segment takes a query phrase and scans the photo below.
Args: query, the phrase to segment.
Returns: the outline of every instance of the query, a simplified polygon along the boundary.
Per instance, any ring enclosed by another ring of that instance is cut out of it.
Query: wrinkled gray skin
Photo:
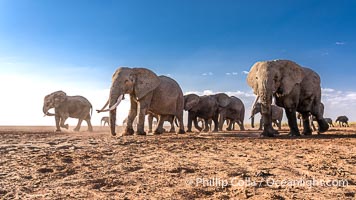
[[[286,60],[275,60],[271,61],[258,62],[253,65],[248,75],[247,80],[248,85],[253,88],[254,93],[257,95],[256,100],[259,98],[262,104],[261,111],[264,121],[264,129],[261,135],[270,137],[279,133],[272,126],[271,110],[272,96],[276,98],[276,105],[284,108],[288,119],[288,124],[290,128],[290,136],[301,136],[297,125],[296,110],[302,114],[304,128],[303,133],[305,135],[311,135],[312,133],[309,120],[309,113],[316,117],[319,127],[319,133],[327,131],[329,127],[320,111],[321,95],[320,78],[318,74],[311,69],[302,67],[294,62]]]
[[[205,124],[203,132],[208,132],[209,130],[209,119],[213,119],[211,120],[214,121],[215,126],[213,132],[218,132],[219,103],[215,97],[213,96],[199,96],[195,94],[189,94],[184,96],[184,110],[188,111],[188,125],[187,132],[192,132],[192,123],[193,121],[195,127],[198,131],[202,131],[202,129],[198,124],[197,118],[199,117],[203,119]]]
[[[342,127],[340,126],[345,127],[349,127],[348,122],[348,118],[345,116],[339,116],[335,121],[335,123],[339,122],[339,126]]]
[[[68,117],[74,118],[78,118],[78,123],[74,131],[79,131],[82,121],[85,120],[88,125],[88,131],[92,132],[91,117],[92,105],[85,97],[79,96],[67,96],[65,92],[61,91],[57,91],[45,96],[44,100],[43,109],[43,113],[48,116],[55,116],[56,127],[56,131],[59,132],[61,131],[60,127],[68,129],[69,125],[64,123]],[[50,108],[54,108],[55,112],[54,114],[48,112]]]
[[[271,105],[272,113],[272,122],[277,125],[279,131],[280,129],[281,131],[281,126],[283,115],[283,108],[279,107],[275,105]],[[259,102],[255,104],[251,112],[251,125],[253,129],[254,127],[254,116],[259,113],[261,112],[261,102],[260,104]],[[262,130],[263,123],[263,119],[261,116],[259,130]]]
[[[240,129],[241,130],[245,130],[244,128],[244,124],[245,108],[243,103],[239,98],[232,96],[230,97],[229,98],[229,103],[227,106],[219,108],[219,130],[223,130],[223,125],[225,120],[228,120],[228,126],[226,130],[228,131],[232,131],[234,126],[233,126],[235,122],[239,125]],[[220,93],[215,95],[214,96],[220,95],[219,99],[220,97],[221,99],[224,94]]]
[[[108,124],[108,127],[110,125],[109,121],[110,121],[108,116],[105,116],[101,118],[101,126],[105,126],[105,124]]]
[[[149,112],[155,113],[158,115],[173,115],[179,120],[179,133],[185,133],[183,121],[183,109],[184,103],[182,90],[176,81],[166,76],[158,76],[150,70],[145,68],[131,68],[121,67],[115,71],[112,78],[112,82],[109,99],[110,117],[111,127],[110,125],[111,134],[115,137],[116,108],[115,106],[118,100],[118,98],[125,94],[130,94],[131,107],[129,112],[127,125],[123,135],[133,135],[134,131],[132,125],[134,119],[138,115],[137,135],[146,135],[144,128],[145,115]],[[155,131],[156,134],[160,134],[164,132],[163,125],[163,120],[159,119],[158,125]]]
[[[334,127],[333,123],[331,118],[324,118],[324,119],[329,125],[330,126]]]

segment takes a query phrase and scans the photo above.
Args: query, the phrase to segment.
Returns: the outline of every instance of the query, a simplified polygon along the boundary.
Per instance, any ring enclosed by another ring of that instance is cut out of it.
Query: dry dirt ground
[[[53,127],[0,127],[0,199],[167,199],[328,199],[356,199],[356,126],[348,128],[332,128],[327,134],[289,138],[286,127],[280,136],[273,138],[261,138],[257,130],[238,131],[215,134],[205,134],[193,133],[182,135],[167,133],[156,136],[139,136],[111,137],[107,128],[95,127],[95,133],[81,132],[77,133],[69,131],[58,133],[53,133]]]

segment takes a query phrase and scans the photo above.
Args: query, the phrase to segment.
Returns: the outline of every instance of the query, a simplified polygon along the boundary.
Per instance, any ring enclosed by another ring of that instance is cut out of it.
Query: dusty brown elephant
[[[68,129],[69,125],[64,123],[68,117],[74,118],[78,118],[78,123],[74,131],[79,131],[82,121],[85,120],[88,125],[88,132],[93,130],[91,123],[91,118],[92,106],[90,102],[86,98],[82,96],[67,96],[65,92],[61,91],[57,91],[47,95],[46,95],[44,99],[43,112],[46,116],[55,116],[56,126],[56,131],[61,131],[60,127]],[[47,112],[52,108],[56,109],[55,110],[55,114]]]
[[[263,136],[273,136],[279,132],[272,128],[271,110],[272,96],[275,97],[276,105],[285,108],[286,115],[288,119],[288,124],[290,128],[290,136],[299,136],[300,134],[297,124],[296,111],[300,112],[302,114],[304,130],[302,134],[307,135],[313,134],[312,133],[309,120],[309,113],[316,117],[319,127],[319,133],[327,131],[329,127],[323,117],[322,113],[320,113],[321,95],[320,78],[318,74],[311,69],[302,67],[294,62],[287,60],[276,60],[272,61],[268,61],[258,62],[253,65],[247,77],[248,86],[252,87],[254,92],[257,96],[254,104],[260,99],[262,106],[261,112],[264,120],[264,129],[262,133]]]
[[[129,112],[127,125],[123,135],[130,135],[134,134],[132,123],[137,114],[138,116],[137,135],[147,135],[144,131],[144,122],[146,113],[151,112],[161,115],[173,115],[179,120],[179,133],[185,133],[183,121],[183,109],[184,103],[182,90],[176,81],[166,76],[157,76],[155,73],[148,69],[142,68],[134,68],[120,67],[113,75],[109,99],[103,108],[97,112],[110,111],[110,127],[112,135],[116,135],[115,130],[116,114],[116,108],[122,99],[124,94],[130,94],[131,107]],[[164,132],[163,125],[163,121],[160,117],[155,133],[160,134]],[[110,109],[104,110],[108,104]]]

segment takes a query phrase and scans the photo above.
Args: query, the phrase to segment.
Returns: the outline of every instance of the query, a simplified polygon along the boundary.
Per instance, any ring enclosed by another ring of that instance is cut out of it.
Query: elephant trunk
[[[251,119],[251,127],[254,128],[254,116],[252,116]]]
[[[110,115],[109,113],[110,119],[110,131],[113,136],[117,135],[116,134],[115,130],[116,122],[116,109],[119,104],[121,101],[123,97],[123,96],[117,89],[117,88],[112,87],[110,92],[109,103],[109,107]]]
[[[43,112],[45,115],[43,116],[54,116],[56,115],[47,111],[50,109],[45,106],[43,106]]]

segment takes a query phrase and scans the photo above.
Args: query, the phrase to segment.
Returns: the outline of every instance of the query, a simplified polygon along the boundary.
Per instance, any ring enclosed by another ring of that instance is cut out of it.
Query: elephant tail
[[[179,125],[177,117],[174,117],[174,121],[177,127],[179,127]]]

